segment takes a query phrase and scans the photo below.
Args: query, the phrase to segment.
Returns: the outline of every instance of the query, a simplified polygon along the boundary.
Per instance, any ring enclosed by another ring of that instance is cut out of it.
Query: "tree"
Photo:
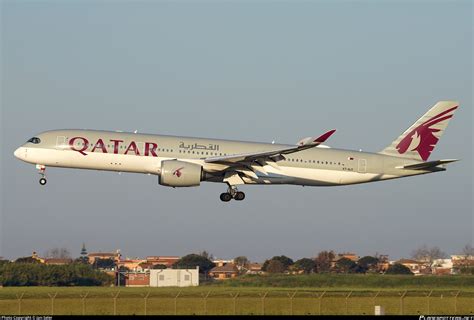
[[[431,264],[435,259],[439,259],[444,258],[448,255],[444,252],[438,247],[437,246],[429,248],[428,246],[424,245],[417,249],[412,252],[412,258],[419,261],[429,262]]]
[[[357,263],[359,267],[363,270],[365,270],[362,272],[366,272],[368,271],[372,272],[376,271],[377,267],[378,262],[379,264],[379,259],[375,257],[369,256],[365,256],[361,258],[360,258]]]
[[[357,264],[349,258],[343,257],[337,261],[335,266],[336,272],[341,273],[350,273],[355,272],[357,271],[356,266],[357,268]]]
[[[283,255],[281,256],[275,256],[270,259],[265,261],[262,267],[263,272],[264,271],[268,271],[267,269],[270,262],[274,260],[280,261],[282,264],[284,268],[284,271],[288,270],[289,267],[294,263],[292,259]]]
[[[0,265],[0,283],[4,286],[93,286],[106,285],[112,283],[112,277],[103,272],[94,269],[89,265],[79,264],[57,265],[49,265],[38,263],[10,263],[8,264]]]
[[[210,261],[214,260],[214,258],[213,254],[209,253],[208,252],[204,250],[205,251],[200,252],[199,255],[205,258],[210,260]]]
[[[151,268],[152,269],[167,269],[167,266],[162,264],[154,264],[156,265],[152,265]]]
[[[69,251],[65,248],[54,248],[47,251],[46,250],[45,257],[48,258],[69,259],[71,258],[71,255]]]
[[[474,247],[472,245],[468,244],[467,245],[466,244],[462,250],[462,255],[463,255],[467,258],[469,258],[469,256],[474,256]]]
[[[126,284],[126,275],[130,270],[129,268],[122,265],[123,266],[119,266],[116,272],[115,286],[116,285],[121,286],[125,286]]]
[[[319,273],[329,272],[331,268],[331,262],[334,260],[335,256],[334,252],[332,250],[330,251],[321,251],[315,259],[316,269]]]
[[[245,256],[239,256],[233,259],[234,263],[239,269],[239,270],[248,266],[249,262],[248,258]]]
[[[270,259],[266,267],[266,271],[270,273],[282,273],[287,270],[286,269],[283,263],[279,260],[272,259],[271,261]]]
[[[303,258],[298,260],[294,263],[294,269],[298,271],[302,271],[306,274],[310,274],[310,273],[314,272],[314,271],[316,264],[314,260],[312,259],[307,258]]]
[[[389,267],[386,272],[386,274],[390,274],[407,275],[413,275],[413,274],[409,268],[401,264],[396,263],[394,264],[389,266]]]
[[[190,254],[183,257],[175,263],[173,264],[173,268],[176,269],[180,268],[187,269],[193,269],[197,267],[199,267],[199,272],[203,274],[207,274],[209,270],[211,270],[215,265],[210,259],[202,255],[198,254]]]

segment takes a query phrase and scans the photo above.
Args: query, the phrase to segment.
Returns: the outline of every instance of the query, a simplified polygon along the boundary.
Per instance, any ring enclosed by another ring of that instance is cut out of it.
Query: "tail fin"
[[[379,153],[395,156],[413,159],[426,161],[429,157],[434,148],[447,126],[455,111],[459,106],[458,102],[452,101],[441,101],[437,103],[408,129],[389,146]]]

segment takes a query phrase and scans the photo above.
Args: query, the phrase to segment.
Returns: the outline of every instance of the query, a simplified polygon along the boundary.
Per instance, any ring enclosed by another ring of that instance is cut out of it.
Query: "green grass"
[[[357,274],[314,274],[310,275],[278,275],[256,276],[246,276],[228,280],[220,283],[220,286],[231,287],[271,287],[286,288],[303,287],[325,289],[335,289],[339,288],[350,289],[372,289],[376,290],[395,289],[415,289],[415,290],[436,288],[451,289],[459,289],[474,290],[474,276],[417,276],[397,275]]]
[[[83,314],[106,315],[119,314],[128,315],[135,314],[139,315],[148,314],[178,314],[182,315],[203,314],[225,315],[240,314],[273,314],[278,315],[303,314],[374,314],[374,305],[383,305],[387,314],[467,314],[474,315],[474,276],[417,277],[411,276],[314,274],[294,276],[288,275],[258,276],[245,277],[188,288],[63,287],[0,287],[0,314],[53,314]]]
[[[243,314],[274,314],[278,315],[301,314],[373,314],[375,305],[383,305],[387,314],[474,314],[474,288],[462,288],[457,298],[458,290],[437,287],[432,291],[428,289],[408,290],[410,291],[388,289],[380,290],[365,289],[349,290],[344,287],[332,287],[328,290],[316,288],[230,287],[223,285],[212,285],[190,288],[124,288],[102,287],[0,287],[0,314],[51,314],[54,307],[54,314],[86,314],[109,315],[114,314],[114,297],[119,293],[115,303],[115,314],[134,315],[145,315],[145,296],[149,295],[146,301],[146,314],[209,314],[222,315]],[[53,306],[51,298],[57,293]],[[405,293],[403,302],[400,297]],[[18,298],[23,294],[21,302]],[[82,299],[87,294],[87,298]]]

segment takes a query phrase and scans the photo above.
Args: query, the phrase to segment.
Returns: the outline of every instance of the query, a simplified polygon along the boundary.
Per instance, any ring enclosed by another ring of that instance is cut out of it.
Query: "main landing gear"
[[[238,189],[234,186],[229,186],[228,190],[226,193],[222,193],[220,196],[220,200],[224,202],[228,202],[232,199],[234,199],[237,201],[241,201],[245,199],[245,193],[242,192],[237,190]]]
[[[45,170],[47,168],[43,165],[37,165],[36,168],[40,171],[38,172],[41,176],[41,177],[39,181],[40,185],[44,186],[45,184],[46,186],[47,181],[45,177]]]

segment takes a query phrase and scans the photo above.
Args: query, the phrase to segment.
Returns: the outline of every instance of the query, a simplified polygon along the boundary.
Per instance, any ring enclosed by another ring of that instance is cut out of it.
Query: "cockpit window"
[[[40,138],[36,137],[34,137],[28,140],[28,142],[30,142],[34,144],[39,144],[41,142]]]

